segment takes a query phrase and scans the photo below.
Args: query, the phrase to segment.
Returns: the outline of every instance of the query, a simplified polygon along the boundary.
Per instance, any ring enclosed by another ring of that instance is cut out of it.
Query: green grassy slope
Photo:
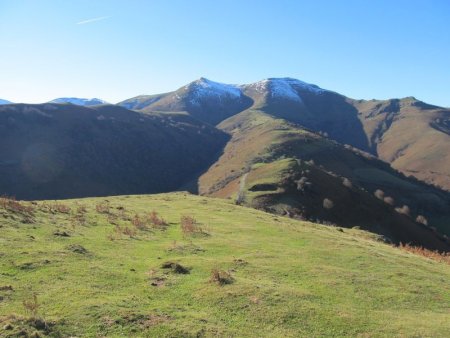
[[[374,236],[360,230],[335,228],[297,221],[234,205],[222,199],[212,199],[180,193],[147,196],[128,196],[72,200],[56,203],[51,201],[25,204],[34,208],[32,215],[14,205],[4,204],[0,209],[1,224],[0,231],[0,337],[30,334],[57,336],[133,336],[208,337],[212,336],[267,337],[355,336],[368,337],[448,337],[450,330],[450,266],[402,251],[377,241]],[[140,217],[155,209],[169,224],[161,229],[138,230],[133,238],[113,231],[117,227],[133,229],[130,221],[137,213]],[[183,236],[180,227],[180,215],[194,216],[207,235]],[[210,281],[211,269],[228,270],[235,281],[222,286]],[[38,314],[48,323],[29,319],[22,302],[33,300],[33,294],[37,294]],[[190,269],[190,274],[176,274],[160,267],[166,261],[176,262]]]
[[[257,110],[247,110],[222,122],[218,127],[230,134],[231,138],[220,158],[199,180],[199,190],[201,194],[219,197],[237,199],[247,205],[283,214],[288,212],[292,217],[330,222],[346,227],[359,226],[386,236],[395,242],[410,242],[445,251],[449,246],[443,244],[441,240],[433,240],[434,235],[431,230],[415,223],[416,215],[423,214],[428,218],[429,226],[437,226],[442,233],[450,234],[450,228],[445,220],[449,215],[450,196],[442,191],[407,178],[394,170],[387,164],[366,153],[344,146],[282,119],[277,118]],[[276,163],[292,163],[279,161],[281,159],[302,160],[303,164],[289,167],[280,171]],[[393,205],[384,202],[374,196],[374,192],[379,189],[394,199]],[[408,205],[411,210],[411,217],[406,217],[398,214],[393,208]],[[321,206],[325,197],[337,203],[335,208],[327,211]],[[259,185],[257,181],[264,177],[271,181],[272,189]],[[343,184],[344,178],[350,180],[353,187],[349,188]],[[297,183],[301,179],[308,183],[302,188],[298,188]],[[313,160],[311,164],[305,162]],[[242,199],[243,194],[247,197]]]

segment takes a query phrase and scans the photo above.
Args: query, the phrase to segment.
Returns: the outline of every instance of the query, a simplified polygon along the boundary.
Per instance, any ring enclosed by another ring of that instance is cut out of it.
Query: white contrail
[[[102,16],[104,17],[99,17],[86,20],[81,21],[76,23],[77,25],[81,25],[90,23],[100,21],[108,18],[111,16]]]

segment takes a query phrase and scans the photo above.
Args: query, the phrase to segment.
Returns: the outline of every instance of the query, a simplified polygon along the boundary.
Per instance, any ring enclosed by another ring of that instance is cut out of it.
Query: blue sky
[[[216,81],[228,83],[247,83],[270,77],[294,77],[352,97],[368,99],[413,96],[430,103],[450,107],[450,1],[444,0],[347,1],[253,0],[163,0],[157,1],[73,0],[69,1],[43,0],[0,0],[0,98],[18,102],[44,102],[60,96],[99,97],[113,103],[140,94],[151,94],[173,90],[202,76]]]

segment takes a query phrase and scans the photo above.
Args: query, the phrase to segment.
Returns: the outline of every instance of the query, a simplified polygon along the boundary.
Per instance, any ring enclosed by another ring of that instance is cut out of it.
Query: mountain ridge
[[[450,191],[450,171],[446,168],[450,167],[450,154],[443,149],[450,141],[450,110],[423,102],[413,97],[383,100],[360,100],[349,98],[336,92],[292,78],[270,78],[249,84],[237,85],[224,84],[201,78],[173,92],[148,96],[133,97],[135,104],[128,100],[117,103],[126,107],[149,113],[153,111],[186,111],[194,117],[208,123],[216,125],[222,121],[247,109],[259,109],[274,116],[292,121],[317,132],[322,132],[341,143],[348,144],[368,152],[391,164],[395,168],[407,174]],[[199,95],[191,95],[189,89],[201,83],[213,83],[209,92],[203,92],[203,98],[199,100]],[[217,99],[224,88],[231,88],[241,95],[227,96],[224,103]],[[431,156],[439,161],[436,169],[431,169]],[[420,130],[414,133],[414,122],[419,120]],[[423,155],[427,149],[433,150],[433,155]],[[196,100],[195,108],[190,104],[190,100]],[[394,125],[393,132],[387,132]],[[440,160],[438,154],[444,155]],[[431,129],[437,131],[430,134]]]
[[[105,104],[109,104],[109,103],[103,100],[96,98],[88,98],[66,97],[62,97],[49,101],[48,103],[70,104],[72,104],[82,106],[91,106]]]

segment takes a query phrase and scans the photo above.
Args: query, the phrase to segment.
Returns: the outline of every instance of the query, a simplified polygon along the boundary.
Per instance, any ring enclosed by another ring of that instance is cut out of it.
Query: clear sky
[[[269,77],[294,77],[354,98],[377,99],[412,96],[430,103],[450,107],[450,0],[373,0],[336,1],[266,0],[141,0],[0,0],[0,98],[18,102],[44,102],[60,96],[98,97],[113,103],[141,94],[152,94],[173,90],[202,76],[219,82],[232,83],[249,83]]]

